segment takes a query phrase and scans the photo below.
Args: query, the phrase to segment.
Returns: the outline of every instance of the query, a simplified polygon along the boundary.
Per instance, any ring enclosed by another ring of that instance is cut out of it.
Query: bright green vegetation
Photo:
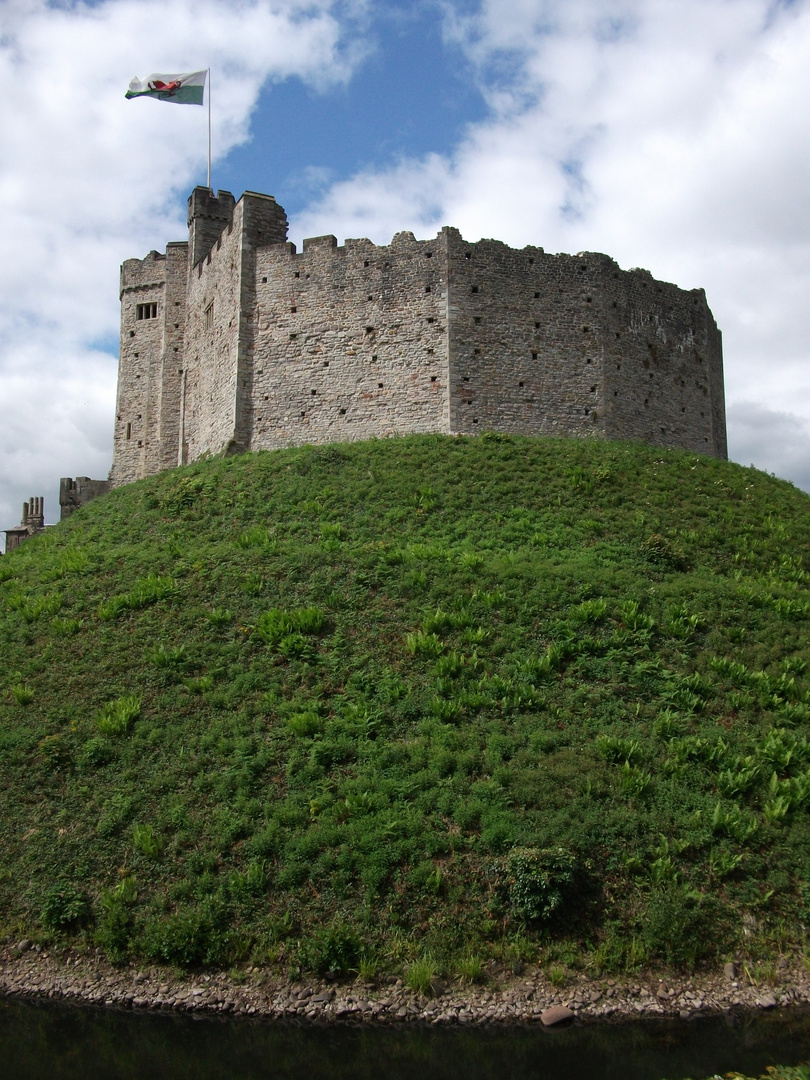
[[[810,1080],[810,1066],[802,1065],[796,1067],[778,1066],[770,1066],[758,1080]],[[724,1074],[722,1078],[717,1076],[706,1079],[708,1080],[756,1080],[756,1078],[748,1077],[740,1073],[733,1072]]]
[[[512,965],[542,957],[562,985],[571,966],[622,971],[649,962],[689,965],[744,949],[752,964],[801,947],[810,911],[810,499],[790,485],[740,466],[643,446],[484,436],[479,439],[427,437],[260,454],[203,463],[120,489],[0,561],[0,933],[97,942],[117,961],[130,955],[177,963],[277,962],[283,969],[397,971],[423,990],[438,975],[474,983],[492,959]]]

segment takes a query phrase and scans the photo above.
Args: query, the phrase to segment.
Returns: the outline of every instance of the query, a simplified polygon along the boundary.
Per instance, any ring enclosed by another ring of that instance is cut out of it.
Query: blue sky
[[[443,40],[443,18],[438,4],[417,3],[407,6],[387,4],[378,6],[366,39],[368,51],[349,82],[319,91],[296,78],[263,87],[251,120],[251,140],[231,151],[215,170],[211,183],[237,193],[246,190],[271,191],[292,216],[301,213],[323,189],[362,170],[383,168],[391,162],[432,152],[439,153],[457,143],[467,125],[485,119],[487,108],[470,66],[459,47]]]
[[[292,240],[327,232],[385,243],[400,229],[431,237],[442,225],[455,225],[470,239],[493,236],[519,248],[531,242],[551,251],[605,251],[626,268],[640,266],[685,288],[703,286],[724,337],[730,456],[810,488],[810,113],[810,0],[439,0],[396,5],[386,0],[101,0],[92,3],[0,0],[0,197],[5,214],[0,240],[0,529],[16,524],[23,498],[42,493],[49,521],[57,517],[60,475],[104,476],[110,466],[117,362],[119,264],[184,237],[187,195],[205,176],[205,109],[123,99],[131,77],[211,66],[214,78],[214,187],[272,193],[289,212]]]

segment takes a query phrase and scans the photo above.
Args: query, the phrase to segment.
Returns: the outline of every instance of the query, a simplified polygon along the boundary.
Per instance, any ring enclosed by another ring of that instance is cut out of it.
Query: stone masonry
[[[339,247],[333,235],[306,239],[300,254],[287,239],[287,215],[271,196],[247,192],[236,202],[232,193],[196,187],[189,200],[189,239],[121,267],[121,345],[111,485],[117,486],[208,455],[419,432],[474,433],[488,430],[637,440],[727,457],[721,338],[702,290],[684,291],[641,270],[624,271],[602,254],[548,255],[539,246],[515,250],[496,240],[465,241],[456,229],[446,227],[432,240],[417,241],[410,232],[397,233],[387,247],[356,238]]]
[[[44,501],[42,497],[30,497],[29,502],[24,502],[22,512],[20,525],[13,529],[5,530],[5,551],[7,555],[31,537],[39,534],[45,531],[44,512]]]

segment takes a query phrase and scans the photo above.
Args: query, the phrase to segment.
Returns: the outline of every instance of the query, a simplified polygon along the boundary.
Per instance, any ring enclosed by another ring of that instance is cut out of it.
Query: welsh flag
[[[207,70],[181,74],[151,74],[144,80],[133,78],[125,95],[126,98],[147,97],[180,104],[203,105]]]

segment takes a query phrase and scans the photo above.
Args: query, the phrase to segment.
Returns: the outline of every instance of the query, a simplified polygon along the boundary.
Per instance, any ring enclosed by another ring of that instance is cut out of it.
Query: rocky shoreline
[[[623,981],[610,978],[594,979],[572,972],[563,986],[554,986],[540,968],[528,968],[518,975],[502,972],[481,987],[436,983],[429,998],[409,990],[400,979],[384,978],[372,983],[303,980],[292,984],[260,969],[248,967],[236,973],[210,972],[178,975],[177,971],[155,967],[112,967],[102,955],[63,950],[57,954],[25,942],[0,950],[0,995],[70,1000],[108,1007],[277,1018],[297,1018],[308,1022],[470,1024],[536,1023],[552,1026],[570,1021],[601,1022],[656,1017],[691,1017],[729,1011],[810,1005],[810,971],[780,960],[772,985],[755,985],[744,965],[726,964],[721,972],[685,977],[640,976]]]

